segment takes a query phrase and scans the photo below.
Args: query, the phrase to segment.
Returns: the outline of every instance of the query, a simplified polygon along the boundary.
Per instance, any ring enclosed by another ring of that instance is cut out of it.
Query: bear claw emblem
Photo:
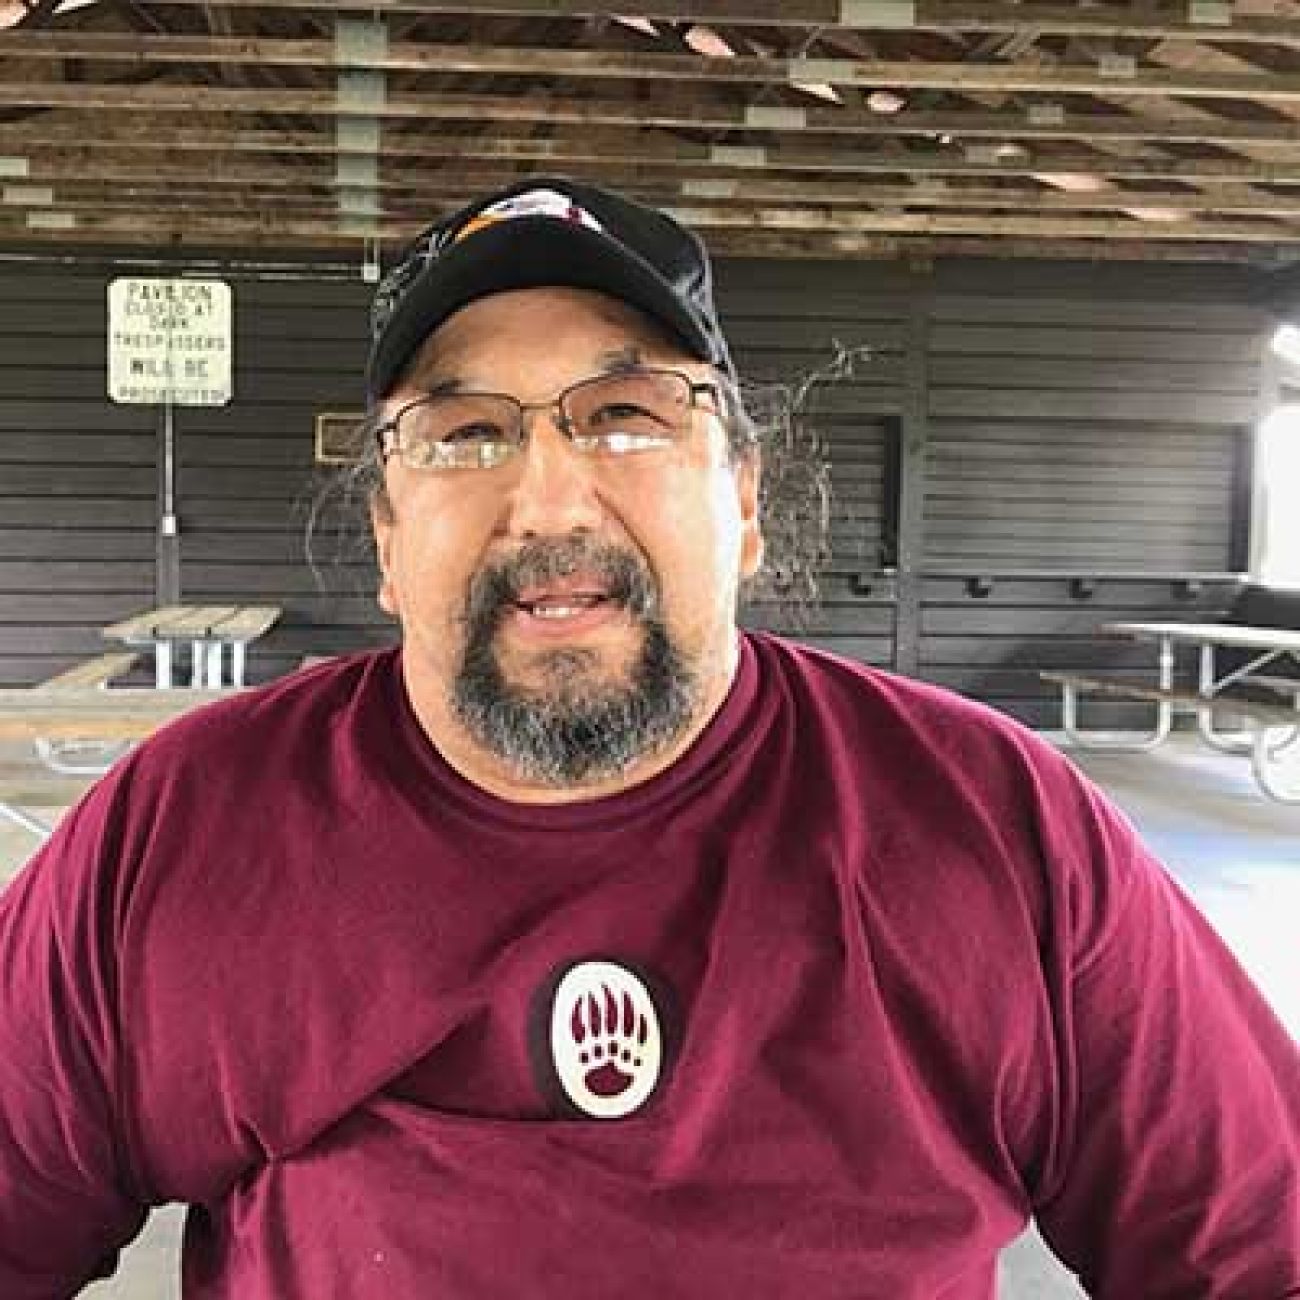
[[[556,1074],[570,1102],[586,1115],[595,1118],[623,1118],[641,1107],[654,1091],[662,1066],[662,1037],[658,1013],[644,983],[628,969],[610,962],[586,962],[569,969],[557,988],[551,1010],[551,1052]]]

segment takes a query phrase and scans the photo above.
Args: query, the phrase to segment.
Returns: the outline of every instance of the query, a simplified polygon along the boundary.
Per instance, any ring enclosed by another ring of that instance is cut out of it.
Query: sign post
[[[230,285],[220,280],[117,278],[108,286],[108,396],[118,404],[162,405],[163,417],[160,432],[159,518],[157,596],[163,604],[179,600],[179,525],[176,510],[176,469],[173,406],[218,406],[228,404],[232,395],[232,317]]]

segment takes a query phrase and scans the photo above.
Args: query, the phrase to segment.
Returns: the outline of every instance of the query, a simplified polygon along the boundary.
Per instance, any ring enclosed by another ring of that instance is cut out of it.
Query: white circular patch
[[[550,1043],[553,1067],[567,1097],[582,1113],[594,1118],[622,1118],[638,1110],[651,1096],[659,1079],[663,1061],[663,1038],[658,1012],[644,983],[628,969],[609,962],[586,962],[571,968],[560,982],[553,1001],[550,1020]]]

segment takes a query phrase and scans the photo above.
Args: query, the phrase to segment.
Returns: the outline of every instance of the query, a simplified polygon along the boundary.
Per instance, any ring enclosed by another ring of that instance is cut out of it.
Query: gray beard
[[[522,777],[556,788],[617,777],[638,761],[663,750],[684,733],[698,708],[699,682],[658,614],[658,596],[644,567],[625,551],[578,537],[566,540],[529,542],[507,563],[481,572],[472,583],[467,610],[465,652],[453,686],[453,711],[473,738]],[[581,648],[560,648],[541,657],[547,686],[528,690],[507,682],[496,652],[496,636],[518,593],[527,587],[581,571],[599,574],[612,602],[624,605],[643,635],[640,651],[625,684],[604,684],[591,678],[600,663],[597,655]]]

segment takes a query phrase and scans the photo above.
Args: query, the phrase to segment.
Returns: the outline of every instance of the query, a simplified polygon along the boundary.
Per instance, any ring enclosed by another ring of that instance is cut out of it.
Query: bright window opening
[[[1257,463],[1262,487],[1262,540],[1259,577],[1266,585],[1300,590],[1300,404],[1278,407],[1260,426]]]

